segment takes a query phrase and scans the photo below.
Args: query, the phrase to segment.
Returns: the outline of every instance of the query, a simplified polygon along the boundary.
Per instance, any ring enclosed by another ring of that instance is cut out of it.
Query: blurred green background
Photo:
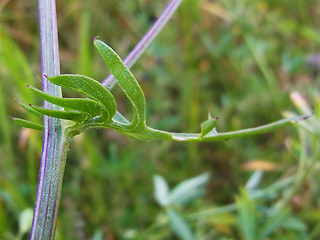
[[[305,112],[301,102],[291,93],[297,90],[317,113],[301,127],[297,125],[259,136],[223,142],[194,144],[154,141],[142,141],[123,136],[111,130],[92,130],[76,137],[71,146],[67,162],[57,230],[57,239],[178,239],[171,229],[163,209],[155,202],[153,195],[153,175],[160,174],[173,186],[186,179],[208,171],[211,175],[205,195],[195,200],[186,207],[178,206],[178,210],[185,218],[197,239],[251,239],[249,235],[263,232],[259,227],[268,226],[267,231],[260,239],[320,239],[320,227],[318,159],[319,124],[317,110],[319,106],[319,84],[318,75],[320,61],[309,57],[320,51],[320,0],[276,0],[185,0],[175,15],[159,36],[132,69],[146,95],[148,124],[156,128],[180,132],[199,132],[201,123],[207,119],[208,112],[220,118],[217,124],[217,131],[227,131],[256,126],[280,119],[284,111]],[[0,239],[27,239],[30,219],[30,210],[34,205],[41,149],[42,133],[18,127],[7,116],[12,115],[36,121],[17,104],[14,99],[27,103],[42,104],[26,88],[25,83],[41,88],[39,39],[37,1],[20,1],[0,0]],[[117,0],[66,0],[57,2],[61,72],[83,74],[101,81],[108,75],[108,69],[93,46],[93,38],[97,36],[115,49],[122,58],[127,55],[161,13],[169,0]],[[258,189],[277,184],[286,177],[293,176],[294,180],[279,192],[271,193],[256,201],[251,201],[239,192],[255,170],[264,174]],[[120,88],[116,87],[112,91],[117,100],[119,111],[130,117],[130,106]],[[210,210],[234,203],[237,195],[237,207],[218,214],[209,214]],[[65,96],[74,96],[74,92],[64,91]],[[256,224],[242,225],[252,219]],[[190,217],[199,211],[208,213]],[[274,212],[274,206],[279,206]]]

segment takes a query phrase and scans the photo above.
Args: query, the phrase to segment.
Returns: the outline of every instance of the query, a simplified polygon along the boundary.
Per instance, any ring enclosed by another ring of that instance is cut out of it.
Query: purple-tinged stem
[[[62,185],[62,181],[65,165],[67,150],[69,143],[64,136],[62,123],[60,119],[44,116],[44,127],[42,151],[36,200],[32,227],[30,236],[30,240],[47,240],[54,239],[57,217]],[[41,64],[43,91],[53,96],[62,97],[61,88],[49,82],[45,75],[51,76],[60,75],[60,70],[58,40],[57,24],[55,0],[38,0],[39,8],[40,37],[41,55]],[[57,109],[58,107],[44,101],[44,107],[50,109]]]
[[[179,6],[181,4],[182,0],[171,0],[171,1],[167,6],[158,19],[135,47],[124,60],[124,64],[130,69],[133,65],[142,54],[148,47],[163,28],[171,17],[175,12]],[[110,74],[102,83],[103,86],[109,89],[111,89],[114,85],[116,83],[116,79],[114,78],[112,74]]]
[[[70,142],[70,137],[66,138],[61,120],[49,117],[44,117],[44,127],[43,144],[36,201],[35,205],[33,222],[30,236],[30,240],[54,240],[59,204],[60,200],[65,163]],[[46,76],[54,76],[60,74],[58,41],[57,24],[55,4],[55,0],[38,0],[39,4],[40,37],[41,51],[41,62],[43,89],[44,92],[57,97],[61,97],[61,88],[49,82]],[[171,0],[159,18],[143,38],[125,59],[124,61],[127,66],[131,67],[155,38],[171,17],[183,0]],[[117,81],[111,75],[102,82],[103,86],[111,88]],[[44,108],[53,109],[58,107],[44,101]]]

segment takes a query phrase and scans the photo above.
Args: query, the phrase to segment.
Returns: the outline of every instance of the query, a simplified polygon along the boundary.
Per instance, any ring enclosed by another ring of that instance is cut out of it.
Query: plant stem
[[[30,237],[30,239],[35,240],[46,239],[44,240],[54,239],[58,211],[62,185],[62,181],[69,142],[63,132],[62,120],[44,116],[44,127],[43,142],[36,201],[35,205],[33,221]],[[45,76],[54,76],[60,74],[60,70],[57,27],[55,0],[38,0],[39,8],[40,37],[41,53],[41,64],[43,91],[51,95],[58,97],[62,97],[61,88],[49,82]],[[58,107],[44,101],[44,107],[48,109],[58,109]]]
[[[171,0],[171,1],[167,6],[158,19],[135,47],[124,60],[125,65],[130,69],[142,54],[152,42],[166,24],[171,17],[175,12],[179,6],[181,4],[182,0]],[[103,86],[109,89],[110,89],[114,86],[117,81],[113,76],[111,73],[102,83]]]
[[[33,222],[31,232],[30,239],[54,239],[58,211],[61,193],[63,177],[68,148],[71,140],[65,136],[63,126],[61,120],[56,118],[44,117],[44,127],[43,144],[36,201],[35,205]],[[61,88],[49,82],[45,76],[55,76],[60,74],[57,25],[56,17],[55,0],[39,0],[40,43],[41,45],[41,62],[43,89],[44,92],[56,97],[62,97]],[[127,57],[124,62],[128,67],[132,66],[158,34],[179,6],[182,0],[171,0],[157,21]],[[111,74],[102,84],[111,88],[117,82]],[[58,107],[44,101],[44,108],[51,109],[57,109]]]
[[[193,132],[197,131],[198,127],[199,119],[199,105],[200,87],[199,80],[200,76],[197,76],[197,67],[198,63],[196,45],[195,39],[197,39],[194,29],[195,23],[199,17],[199,13],[198,0],[186,0],[185,4],[181,8],[181,28],[182,34],[183,56],[186,66],[184,73],[185,75],[182,87],[182,98],[181,98],[183,106],[189,106],[182,111],[182,115],[183,119],[186,119],[186,124],[185,126],[188,131]],[[187,147],[188,151],[188,158],[189,162],[197,160],[199,155],[198,150],[198,145],[195,143],[189,143]]]

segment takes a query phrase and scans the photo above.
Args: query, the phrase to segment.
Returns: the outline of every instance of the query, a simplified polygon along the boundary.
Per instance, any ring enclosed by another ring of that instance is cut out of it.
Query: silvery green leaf
[[[199,176],[186,180],[179,184],[170,192],[168,202],[170,204],[183,204],[187,203],[196,198],[204,194],[204,188],[210,177],[210,173],[205,173]]]
[[[183,240],[194,240],[194,237],[192,232],[188,224],[178,213],[173,210],[170,209],[166,211],[168,216],[171,229],[172,229],[176,236]]]
[[[19,216],[19,234],[22,235],[30,231],[32,225],[33,213],[33,209],[29,208],[22,211]]]
[[[42,132],[43,128],[43,125],[31,122],[27,120],[13,117],[10,117],[15,123],[23,127],[37,130],[41,130]]]
[[[99,229],[100,230],[96,230],[94,233],[93,240],[103,240],[103,234],[101,230]]]
[[[89,118],[89,115],[85,113],[70,111],[63,111],[47,109],[40,107],[34,106],[32,106],[30,107],[44,115],[56,118],[61,119],[71,120],[77,122],[82,122]]]
[[[117,108],[115,100],[112,94],[106,89],[97,81],[91,78],[80,75],[65,74],[52,77],[48,77],[49,81],[57,85],[71,89],[83,94],[87,97],[93,100],[100,102],[103,106],[107,114],[104,120],[108,121],[110,119],[115,115]]]
[[[259,185],[261,180],[263,176],[263,171],[259,170],[258,170],[254,172],[250,177],[247,183],[246,184],[245,188],[248,190],[251,190],[255,188]]]
[[[133,119],[130,126],[132,130],[136,128],[136,127],[141,126],[145,127],[145,114],[146,106],[144,94],[140,86],[133,75],[130,71],[125,65],[117,54],[108,45],[103,42],[99,40],[95,40],[95,45],[105,61],[114,77],[118,80],[118,83],[121,88],[130,101],[133,108]]]
[[[168,203],[169,189],[168,185],[166,181],[163,177],[159,175],[156,175],[153,177],[154,181],[154,196],[159,205],[164,206],[166,206]]]
[[[42,91],[36,88],[29,86],[28,86],[33,93],[39,97],[46,101],[54,104],[58,106],[78,111],[84,113],[86,113],[92,117],[97,116],[103,113],[103,108],[101,104],[95,101],[89,99],[73,98],[63,98],[55,97],[45,93]]]

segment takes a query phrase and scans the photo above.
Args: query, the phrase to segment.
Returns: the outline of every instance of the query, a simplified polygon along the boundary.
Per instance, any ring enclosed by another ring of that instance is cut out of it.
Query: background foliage
[[[193,144],[153,141],[141,141],[120,135],[111,130],[92,130],[78,136],[71,146],[67,163],[56,239],[176,239],[169,222],[165,208],[159,206],[153,196],[153,175],[160,174],[173,186],[184,180],[207,172],[211,175],[204,196],[184,205],[173,206],[185,218],[196,239],[318,239],[320,235],[319,189],[317,185],[319,126],[317,111],[319,107],[318,80],[319,63],[316,58],[307,64],[308,57],[319,52],[320,2],[316,0],[278,1],[247,0],[235,1],[185,0],[177,13],[149,49],[131,70],[140,82],[147,99],[147,119],[150,126],[177,132],[199,132],[199,123],[207,119],[208,111],[219,118],[217,129],[223,131],[252,127],[280,119],[284,111],[307,111],[300,96],[291,92],[298,91],[316,112],[315,116],[302,127],[297,126],[256,137],[224,142]],[[0,0],[0,182],[0,239],[22,239],[27,237],[29,216],[34,204],[41,147],[41,133],[17,127],[7,116],[12,115],[32,119],[12,100],[17,99],[27,103],[41,103],[26,89],[25,84],[41,87],[37,7],[36,1],[20,1]],[[61,65],[61,73],[81,73],[102,81],[108,74],[107,69],[93,45],[93,38],[97,36],[110,45],[124,58],[144,34],[164,8],[168,1],[93,0],[85,1],[66,0],[57,2]],[[253,189],[280,185],[289,175],[295,178],[282,190],[269,193],[254,201],[250,197],[249,177],[256,185]],[[113,89],[120,110],[130,118],[130,107],[120,87]],[[75,93],[64,91],[66,97]],[[263,177],[260,183],[258,175]]]

